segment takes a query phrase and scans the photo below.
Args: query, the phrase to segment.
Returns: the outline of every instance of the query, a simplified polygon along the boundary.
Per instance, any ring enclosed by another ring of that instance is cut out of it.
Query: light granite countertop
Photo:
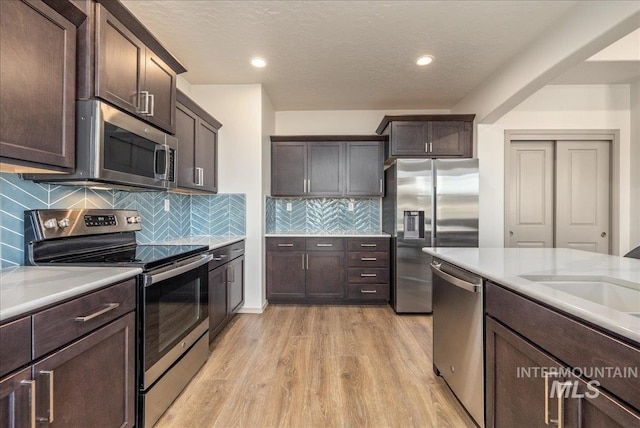
[[[247,236],[197,236],[193,237],[181,238],[155,243],[158,244],[187,245],[208,245],[210,250],[218,248],[244,240]]]
[[[531,280],[525,277],[572,277],[579,278],[596,277],[602,280],[617,283],[626,287],[640,291],[640,260],[568,249],[466,248],[423,248],[424,252],[460,267],[506,287],[627,338],[640,344],[640,318],[613,308],[609,305],[587,300]],[[636,303],[640,306],[640,298]]]
[[[131,278],[142,272],[141,268],[91,267],[53,267],[31,266],[19,266],[0,270],[0,321],[16,317],[58,302],[69,299],[81,294]]]
[[[370,232],[348,231],[340,231],[336,232],[304,232],[266,233],[264,237],[335,237],[378,238],[386,238],[390,237],[390,234],[383,232]]]

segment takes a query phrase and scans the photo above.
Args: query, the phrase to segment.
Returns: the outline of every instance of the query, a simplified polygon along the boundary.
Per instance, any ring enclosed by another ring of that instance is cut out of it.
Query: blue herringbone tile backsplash
[[[137,235],[138,242],[146,243],[191,236],[208,235],[221,235],[230,236],[245,235],[246,202],[244,194],[228,194],[195,196],[163,192],[135,192],[96,190],[83,187],[36,183],[20,179],[18,174],[0,173],[0,268],[23,264],[24,230],[23,211],[32,209],[63,208],[100,208],[133,209],[138,211],[143,219],[142,229]],[[170,211],[164,211],[164,202],[168,198],[170,202]]]
[[[265,233],[277,233],[300,232],[308,233],[321,232],[381,232],[380,209],[380,198],[345,199],[341,198],[277,198],[267,197],[265,211],[266,215],[265,222]],[[353,203],[354,207],[353,211],[349,211],[349,203]],[[291,211],[287,211],[287,203],[291,203]]]

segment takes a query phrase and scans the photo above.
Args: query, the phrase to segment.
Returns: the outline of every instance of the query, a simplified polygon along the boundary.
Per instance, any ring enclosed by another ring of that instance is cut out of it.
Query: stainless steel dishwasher
[[[435,258],[431,265],[433,273],[433,359],[435,372],[443,378],[461,403],[479,426],[484,428],[483,321],[483,295],[482,278]]]

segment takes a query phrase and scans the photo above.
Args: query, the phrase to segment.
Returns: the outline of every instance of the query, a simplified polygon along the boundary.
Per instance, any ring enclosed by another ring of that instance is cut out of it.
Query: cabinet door
[[[428,121],[428,128],[429,155],[440,157],[472,157],[472,152],[471,127],[471,122],[457,121]]]
[[[560,365],[544,353],[489,317],[485,317],[485,327],[486,337],[485,388],[486,392],[485,403],[486,426],[499,428],[504,427],[542,427],[558,420],[558,404],[557,393],[552,395],[552,390],[563,380],[549,375],[546,369],[560,369]]]
[[[285,300],[288,298],[301,298],[305,297],[305,253],[298,251],[267,251],[267,299]]]
[[[341,196],[344,190],[343,157],[343,143],[337,142],[318,142],[314,143],[308,143],[307,186],[307,195],[318,196]]]
[[[143,115],[149,122],[172,134],[175,132],[176,98],[176,74],[170,67],[149,49],[146,50],[144,90],[149,98],[149,103],[147,113]],[[140,100],[146,103],[146,98]]]
[[[141,41],[101,5],[96,3],[96,54],[97,60],[95,76],[96,96],[101,98],[120,108],[137,115],[141,112],[147,99],[140,96],[143,88],[145,60],[145,47]]]
[[[428,155],[427,134],[427,123],[416,121],[394,121],[392,124],[390,141],[391,147],[391,156],[418,156],[423,157]]]
[[[273,142],[272,147],[271,196],[297,196],[305,194],[307,187],[306,183],[307,173],[307,144],[302,142]]]
[[[39,362],[34,367],[34,376],[37,386],[37,417],[59,426],[90,427],[88,426],[130,427],[134,426],[135,384],[135,313],[130,313],[64,348]]]
[[[178,141],[177,186],[185,188],[198,188],[196,185],[197,180],[195,167],[196,163],[196,153],[195,149],[196,141],[196,136],[199,118],[190,110],[178,102],[176,110],[176,137]]]
[[[244,255],[235,259],[228,264],[228,302],[229,314],[235,314],[244,302],[244,268],[245,260]]]
[[[348,196],[383,196],[383,169],[384,165],[383,152],[383,142],[348,142],[346,146],[346,190],[345,194]]]
[[[217,130],[206,122],[200,119],[198,125],[196,136],[195,154],[196,153],[195,161],[196,168],[202,168],[202,181],[200,189],[212,192],[217,192]]]
[[[0,87],[2,91],[0,98],[0,151],[1,157],[70,169],[75,166],[75,103],[76,27],[42,2],[12,1],[0,1]]]
[[[31,380],[31,368],[27,368],[9,377],[0,380],[0,426],[4,427],[25,428],[36,426],[35,416],[32,410],[35,410],[35,382]]]
[[[212,342],[215,337],[223,327],[228,314],[227,281],[227,271],[226,266],[222,266],[209,272],[208,280],[209,286],[209,341]]]
[[[307,252],[306,291],[306,297],[311,298],[344,298],[345,260],[344,252],[330,251],[319,251],[317,252]]]

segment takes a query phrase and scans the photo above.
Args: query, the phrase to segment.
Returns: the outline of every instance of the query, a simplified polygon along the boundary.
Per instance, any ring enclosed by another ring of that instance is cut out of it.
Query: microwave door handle
[[[154,154],[154,169],[158,166],[157,158],[160,151],[164,152],[164,171],[160,172],[156,170],[154,174],[156,179],[166,180],[168,176],[169,162],[169,154],[170,156],[169,150],[169,146],[165,144],[161,145],[159,144],[155,147]]]

